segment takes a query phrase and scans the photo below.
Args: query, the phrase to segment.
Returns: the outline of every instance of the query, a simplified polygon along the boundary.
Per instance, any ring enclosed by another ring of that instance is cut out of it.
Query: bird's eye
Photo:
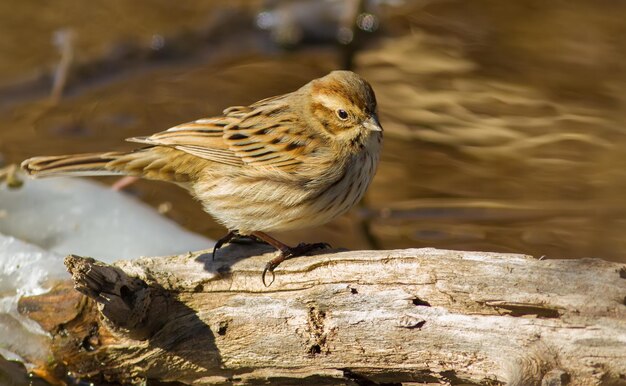
[[[338,109],[336,112],[338,117],[342,120],[346,120],[348,118],[348,114],[345,110],[341,109]]]

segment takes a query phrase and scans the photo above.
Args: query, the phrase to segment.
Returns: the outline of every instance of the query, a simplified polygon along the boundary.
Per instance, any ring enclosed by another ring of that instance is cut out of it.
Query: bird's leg
[[[231,231],[223,237],[221,238],[215,243],[212,255],[212,260],[215,260],[215,255],[218,250],[225,244],[240,236],[237,230],[233,230],[235,231]]]
[[[112,186],[111,184],[111,189],[115,191],[121,191],[123,190],[134,183],[139,180],[139,177],[133,176],[124,176],[116,181]]]
[[[304,255],[313,250],[320,249],[330,248],[330,245],[326,243],[312,243],[314,244],[301,243],[295,247],[291,247],[270,236],[263,232],[253,232],[251,235],[264,242],[272,246],[280,251],[279,255],[267,263],[262,274],[263,285],[268,286],[265,281],[265,277],[268,271],[272,273],[272,280],[270,286],[274,279],[274,269],[281,263],[287,259],[299,256]]]

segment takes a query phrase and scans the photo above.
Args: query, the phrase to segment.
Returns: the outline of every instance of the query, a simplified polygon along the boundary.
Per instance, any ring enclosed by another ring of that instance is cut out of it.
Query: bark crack
[[[308,316],[308,327],[310,335],[310,344],[307,351],[314,356],[323,352],[328,353],[326,345],[327,341],[327,334],[325,333],[324,322],[325,324],[326,313],[315,306],[309,307]]]

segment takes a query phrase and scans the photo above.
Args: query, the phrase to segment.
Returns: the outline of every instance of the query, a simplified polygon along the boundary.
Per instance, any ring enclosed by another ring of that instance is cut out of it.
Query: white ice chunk
[[[185,230],[175,223],[159,214],[152,208],[125,194],[88,180],[60,179],[27,180],[21,189],[11,190],[0,188],[0,355],[13,359],[27,358],[45,360],[48,355],[49,338],[35,322],[19,314],[17,308],[19,297],[43,294],[54,280],[68,278],[63,262],[64,255],[71,254],[88,256],[107,262],[144,256],[169,255],[210,248],[213,241]]]
[[[49,280],[57,279],[66,275],[63,263],[63,256],[53,252],[49,252],[11,237],[0,234],[0,354],[9,359],[23,358],[45,358],[48,353],[48,343],[45,334],[36,323],[18,313],[17,306],[20,297],[25,296],[37,295],[46,292],[49,288],[45,287]]]
[[[211,248],[213,242],[203,237],[185,230],[177,224],[161,215],[152,208],[127,194],[84,179],[53,178],[37,180],[27,180],[22,188],[16,190],[0,189],[0,232],[64,255],[71,254],[86,256],[109,262],[114,260],[135,258],[141,256],[153,256],[175,254]]]

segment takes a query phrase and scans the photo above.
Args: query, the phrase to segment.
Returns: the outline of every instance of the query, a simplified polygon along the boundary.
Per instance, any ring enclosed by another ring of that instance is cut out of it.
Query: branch
[[[149,379],[199,384],[258,384],[263,383],[368,385],[403,382],[538,385],[588,385],[624,382],[626,375],[626,270],[622,265],[595,259],[569,260],[539,260],[519,255],[422,249],[342,252],[292,259],[278,266],[274,283],[266,289],[261,282],[261,270],[272,255],[264,247],[232,244],[222,250],[214,262],[209,253],[123,261],[111,266],[85,257],[69,256],[65,259],[76,289],[85,296],[77,296],[65,287],[47,294],[23,299],[20,308],[53,334],[52,350],[57,363],[81,378],[128,383]],[[66,299],[62,306],[70,311],[59,313],[59,296]]]

